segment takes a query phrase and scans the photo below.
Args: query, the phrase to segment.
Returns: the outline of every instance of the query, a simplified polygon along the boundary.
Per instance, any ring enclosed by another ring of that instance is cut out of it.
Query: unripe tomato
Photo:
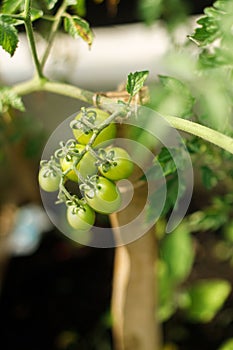
[[[85,179],[88,175],[93,175],[97,173],[97,168],[95,165],[95,158],[88,152],[84,154],[84,155],[77,165],[76,168]],[[76,159],[75,155],[70,159],[72,160],[67,160],[66,156],[60,160],[61,166],[63,172],[67,171],[68,169],[72,167]],[[75,182],[78,182],[78,177],[74,170],[71,169],[66,175],[67,178]],[[76,148],[79,152],[80,153],[84,150],[85,146],[77,143]]]
[[[72,227],[77,230],[82,231],[89,231],[93,225],[95,221],[95,213],[93,209],[87,204],[83,204],[82,206],[78,207],[76,205],[72,205],[67,208],[67,220],[71,227]]]
[[[88,192],[84,192],[84,193],[86,200],[91,207],[97,212],[104,214],[108,214],[112,213],[116,211],[120,208],[121,204],[121,196],[119,191],[117,187],[114,183],[109,180],[105,178],[100,176],[97,180],[96,187],[94,191],[93,199],[89,197]]]
[[[109,152],[114,152],[114,155],[110,163],[107,167],[103,164],[99,166],[99,170],[102,175],[111,180],[115,181],[128,178],[132,173],[133,171],[134,165],[130,156],[123,148],[118,147],[114,147],[109,149]]]
[[[45,191],[49,192],[53,192],[58,190],[59,189],[59,185],[61,178],[61,177],[59,174],[52,171],[47,167],[42,167],[39,172],[38,179],[40,187]]]
[[[112,139],[115,138],[116,134],[116,125],[113,123],[111,123],[99,133],[93,144],[93,146],[95,146]],[[81,130],[77,129],[73,129],[73,133],[77,141],[82,144],[86,145],[89,141],[92,135],[93,135],[93,131],[90,130],[89,132],[85,133]],[[92,111],[96,114],[96,118],[93,125],[97,126],[100,124],[109,117],[108,113],[100,109],[96,108],[86,108],[87,112],[92,112]],[[75,118],[76,120],[80,120],[82,116],[82,112],[80,112]]]

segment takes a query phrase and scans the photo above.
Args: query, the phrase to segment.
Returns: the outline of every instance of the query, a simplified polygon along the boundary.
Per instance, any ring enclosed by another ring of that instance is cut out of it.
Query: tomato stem
[[[92,104],[94,99],[96,98],[96,93],[86,90],[84,90],[73,85],[49,81],[44,79],[33,79],[23,83],[15,85],[12,89],[15,93],[19,95],[24,95],[36,91],[47,91],[56,93],[62,95],[81,100],[88,103]],[[214,144],[223,149],[233,154],[233,139],[226,135],[215,130],[194,122],[184,119],[176,117],[170,116],[163,116],[172,126],[178,130],[184,131],[195,136],[201,137],[203,139]],[[99,125],[97,133],[93,133],[89,143],[90,147],[93,144],[99,132],[107,126],[113,119],[117,117],[119,112],[114,112],[110,117],[106,119],[103,123]],[[98,105],[112,105],[109,103],[114,103],[115,101],[107,97],[98,94]]]
[[[40,64],[37,52],[34,35],[32,26],[31,15],[31,0],[25,0],[24,11],[24,22],[28,40],[31,49],[32,55],[36,69],[37,74],[39,78],[43,78],[42,68]]]

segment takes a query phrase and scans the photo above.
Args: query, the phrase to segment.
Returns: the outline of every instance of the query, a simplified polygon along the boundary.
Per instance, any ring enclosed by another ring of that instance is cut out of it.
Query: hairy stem
[[[24,19],[25,27],[29,44],[31,49],[32,55],[36,69],[37,74],[39,78],[42,78],[43,77],[42,68],[39,61],[37,52],[35,42],[32,25],[31,18],[31,0],[25,0],[24,15]]]
[[[180,118],[171,116],[169,116],[164,118],[175,128],[182,131],[186,132],[199,137],[233,154],[233,140],[231,137],[227,136],[224,134],[212,129],[194,122]]]
[[[44,66],[47,60],[51,50],[52,45],[56,35],[58,29],[61,22],[62,15],[63,15],[66,9],[67,5],[67,4],[66,0],[64,0],[57,12],[57,13],[55,16],[48,39],[47,47],[46,48],[41,61],[41,67],[44,68]]]

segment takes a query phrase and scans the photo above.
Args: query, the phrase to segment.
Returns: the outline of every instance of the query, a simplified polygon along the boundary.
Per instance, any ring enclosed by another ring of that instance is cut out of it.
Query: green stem
[[[61,22],[62,15],[63,15],[66,9],[67,5],[67,4],[66,0],[64,0],[62,4],[58,10],[53,22],[49,36],[47,46],[43,55],[41,62],[41,67],[43,68],[46,62],[51,50],[52,45],[56,35],[58,29]]]
[[[72,200],[72,195],[68,192],[70,191],[67,191],[64,185],[64,178],[62,178],[59,186],[60,191],[62,191],[64,195],[65,195],[67,199]]]
[[[31,0],[25,0],[24,15],[24,21],[27,35],[28,39],[32,54],[38,77],[41,78],[43,77],[42,68],[39,61],[36,48],[35,42],[32,25],[31,18]]]
[[[15,93],[19,95],[24,95],[32,92],[39,91],[47,91],[77,99],[81,100],[90,104],[96,101],[97,94],[93,92],[86,90],[81,89],[72,85],[54,82],[47,81],[43,79],[35,79],[16,85],[12,88]],[[177,129],[199,137],[207,141],[212,143],[221,148],[233,154],[233,139],[219,132],[205,126],[181,118],[170,116],[165,116],[166,119],[173,127]],[[100,105],[115,102],[109,98],[99,95],[98,104]],[[111,119],[117,117],[112,115],[109,118]],[[93,143],[97,136],[93,136]],[[105,122],[109,123],[108,118]],[[103,123],[102,127],[104,128],[105,124]]]
[[[166,120],[175,128],[182,131],[186,132],[199,137],[233,154],[233,140],[232,138],[221,133],[217,131],[207,127],[191,121],[176,117],[170,116],[165,116]]]
[[[96,98],[98,95],[98,104],[100,105],[115,102],[110,99],[104,96],[99,95],[93,92],[87,90],[81,89],[78,87],[68,84],[49,81],[44,78],[40,79],[36,77],[31,80],[21,83],[15,85],[11,88],[17,95],[22,96],[38,91],[45,91],[54,93],[72,98],[77,99],[90,104],[96,104]]]

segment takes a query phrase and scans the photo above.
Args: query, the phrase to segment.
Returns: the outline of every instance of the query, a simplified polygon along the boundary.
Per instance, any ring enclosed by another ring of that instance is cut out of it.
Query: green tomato
[[[102,143],[112,139],[115,138],[116,134],[116,125],[113,123],[111,123],[99,133],[92,146],[96,146]],[[75,137],[78,142],[85,145],[89,142],[92,135],[93,135],[93,131],[90,130],[89,132],[85,133],[81,130],[77,129],[73,129],[73,133]],[[109,117],[108,113],[100,109],[96,108],[86,108],[87,112],[92,112],[96,113],[96,118],[94,122],[95,126],[97,126],[107,119]],[[75,118],[77,120],[81,119],[82,115],[81,111]]]
[[[103,164],[99,166],[99,170],[102,175],[111,180],[115,181],[128,178],[132,173],[133,171],[134,165],[130,156],[125,150],[119,147],[112,147],[114,148],[110,148],[107,154],[110,152],[114,152],[114,156],[109,165],[107,163],[107,166]]]
[[[76,168],[85,179],[88,175],[93,175],[97,173],[97,168],[95,164],[96,159],[88,152],[87,152],[82,158],[78,164],[77,164]],[[69,160],[65,157],[60,160],[62,171],[65,172],[69,170],[67,169],[72,168],[72,167],[75,161],[75,156]],[[71,169],[66,175],[67,178],[75,182],[78,182],[78,177],[74,170]],[[80,154],[85,148],[85,146],[77,143],[76,148],[79,152]]]
[[[67,208],[67,220],[71,227],[77,230],[82,231],[89,231],[93,225],[95,221],[95,213],[93,209],[87,204],[83,204],[82,206],[78,207],[74,205],[72,205]]]
[[[105,178],[100,176],[97,180],[96,186],[94,191],[94,195],[90,197],[87,190],[84,193],[86,200],[91,207],[97,212],[104,214],[108,214],[112,213],[116,211],[120,208],[121,204],[121,196],[119,191],[117,187],[114,183],[109,180]]]
[[[52,171],[47,167],[42,167],[39,172],[38,179],[40,187],[45,191],[49,192],[53,192],[58,190],[59,189],[59,185],[61,178],[62,177],[58,174]]]

